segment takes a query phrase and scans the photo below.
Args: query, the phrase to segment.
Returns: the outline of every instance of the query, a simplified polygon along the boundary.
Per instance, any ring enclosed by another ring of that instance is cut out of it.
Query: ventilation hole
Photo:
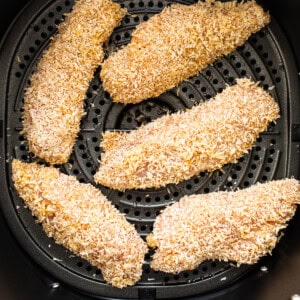
[[[137,15],[135,18],[134,16],[134,21],[137,22],[139,22],[139,17]]]
[[[129,17],[125,17],[124,21],[126,24],[130,23],[130,18]]]
[[[136,201],[139,202],[141,202],[142,198],[138,196],[137,198],[136,196]]]
[[[61,6],[57,6],[56,9],[57,13],[58,12],[62,11],[62,7]]]
[[[258,144],[259,143],[262,142],[262,138],[260,137],[258,138],[257,139]]]
[[[45,39],[47,38],[47,34],[44,32],[42,32],[41,35],[42,38]]]
[[[202,269],[203,272],[207,272],[208,271],[208,267],[207,266],[203,266]]]
[[[261,76],[259,77],[260,81],[264,81],[265,80],[265,76]]]
[[[82,156],[83,159],[87,159],[87,154],[85,153],[83,153]]]
[[[155,201],[158,202],[162,201],[161,200],[160,197],[155,197]]]
[[[59,25],[61,21],[59,19],[55,19],[55,24],[58,25]]]
[[[163,7],[163,4],[160,0],[158,3],[158,7],[161,8]]]
[[[47,20],[46,19],[42,19],[41,22],[41,24],[45,25],[47,22]]]
[[[198,184],[199,183],[199,179],[197,178],[196,178],[193,180],[195,184]]]
[[[270,147],[271,146],[272,146],[276,144],[276,140],[275,139],[271,139]]]
[[[267,176],[263,175],[265,176],[262,176],[262,181],[267,181]]]
[[[19,137],[19,141],[24,141],[25,139],[23,135],[20,135]]]
[[[217,65],[218,68],[222,68],[223,64],[222,62],[218,62]]]
[[[49,12],[48,15],[48,17],[53,18],[54,17],[54,13],[53,12]]]
[[[194,97],[194,95],[193,94],[189,94],[189,99],[193,99]]]
[[[124,38],[128,39],[130,36],[130,35],[127,31],[126,33],[125,31]]]
[[[164,197],[165,200],[169,200],[170,198],[169,194],[166,194]]]
[[[22,74],[20,72],[16,72],[15,75],[17,78],[20,78]]]
[[[241,70],[240,74],[243,76],[247,75],[246,74],[246,71],[245,70]]]
[[[100,100],[99,103],[102,107],[105,103],[105,101],[104,100]]]
[[[235,174],[233,174],[232,177],[232,179],[237,179],[237,175]]]
[[[179,275],[174,275],[174,280],[179,280]]]
[[[92,267],[91,266],[87,266],[86,269],[86,271],[90,272],[92,269]]]
[[[254,164],[252,164],[251,167],[252,170],[254,170],[258,167]]]
[[[213,84],[218,84],[218,80],[217,79],[213,79],[212,83],[213,81]]]
[[[234,78],[233,77],[229,77],[228,81],[231,83],[234,82]]]
[[[86,147],[82,144],[80,144],[79,147],[80,150],[84,150],[85,148]]]
[[[83,263],[79,261],[79,263],[78,261],[76,265],[79,267],[82,267],[83,265]]]
[[[147,274],[151,273],[150,272],[150,269],[147,268],[147,270],[146,268],[144,272]]]
[[[268,90],[269,89],[269,85],[268,84],[264,84],[263,87],[264,90]]]
[[[204,172],[200,172],[200,176],[203,177],[205,177],[206,173]]]
[[[168,277],[164,277],[164,282],[167,282],[165,283],[169,282],[170,278]]]
[[[258,161],[259,160],[259,156],[257,155],[255,155],[254,158],[255,161]]]
[[[254,59],[250,60],[250,62],[253,66],[254,65],[256,64],[256,61],[257,60]]]
[[[268,63],[268,66],[272,66],[273,64],[273,62],[272,61],[268,61],[267,65]]]
[[[241,166],[237,165],[236,168],[237,171],[240,171],[241,170]]]
[[[95,109],[95,113],[98,115],[100,115],[101,112],[100,109]]]
[[[132,118],[130,117],[128,117],[127,120],[128,123],[131,123],[132,122]]]
[[[98,119],[97,118],[93,118],[93,120],[92,120],[94,124],[98,124]]]
[[[261,72],[261,69],[262,68],[259,67],[255,68],[255,70],[258,74],[259,73]]]
[[[239,61],[237,64],[236,62],[236,67],[239,68],[241,67],[241,63]]]
[[[266,172],[270,172],[270,167],[266,167],[265,170]]]
[[[160,211],[158,209],[155,214],[157,217],[160,213]]]
[[[244,184],[245,187],[248,187],[249,186],[249,182],[247,181],[245,181]]]
[[[38,32],[40,30],[39,26],[34,26],[34,28],[33,28],[35,32]]]
[[[281,82],[281,78],[277,77],[275,80],[276,83],[280,83]]]
[[[90,168],[92,165],[90,162],[87,162],[86,165],[86,167]]]
[[[202,87],[201,90],[201,92],[206,92],[206,87]]]
[[[207,188],[204,188],[204,193],[209,193],[209,188],[205,187]]]
[[[174,197],[178,197],[179,195],[179,193],[178,192],[174,192],[173,195]]]
[[[151,216],[151,212],[146,212],[145,215],[146,217],[150,217]]]
[[[192,189],[192,185],[191,184],[187,184],[186,187],[186,189],[191,190]]]
[[[272,74],[277,74],[277,70],[276,69],[272,69]]]
[[[151,202],[151,198],[150,197],[146,197],[145,200],[148,204],[149,203]]]
[[[116,35],[115,38],[118,42],[119,41],[121,40],[121,36],[120,35]]]
[[[225,69],[223,72],[223,73],[225,76],[229,74],[229,70]]]
[[[144,3],[142,2],[140,2],[138,3],[139,7],[144,7]]]
[[[268,158],[267,162],[269,163],[273,163],[273,158]],[[273,149],[272,148],[272,150],[273,150]],[[271,154],[271,151],[270,152]]]
[[[96,174],[96,171],[95,170],[91,170],[91,174],[94,175]]]
[[[216,180],[212,180],[211,183],[212,185],[216,185],[217,183],[217,181]]]
[[[198,275],[199,272],[196,268],[194,271],[193,269],[193,274],[196,275]]]
[[[248,50],[245,54],[245,57],[250,57],[251,55],[251,54]]]
[[[187,88],[185,87],[183,87],[182,90],[182,92],[185,92],[183,93],[187,92]]]
[[[206,76],[211,76],[211,71],[207,70],[209,71],[206,71]]]
[[[54,27],[52,26],[48,26],[47,30],[48,28],[48,31],[52,32],[54,29]]]
[[[73,173],[74,175],[78,175],[79,174],[79,170],[75,169],[74,168]]]
[[[146,226],[144,225],[141,226],[141,231],[145,231],[146,230]]]
[[[230,58],[230,59],[234,61],[236,59],[235,55],[231,55]]]
[[[132,195],[130,194],[128,194],[126,198],[129,200],[133,199],[132,198]]]
[[[98,142],[98,138],[97,137],[93,137],[92,140],[94,143]]]
[[[212,262],[211,265],[212,268],[215,268],[217,266],[216,262]]]
[[[137,216],[141,215],[140,214],[140,211],[135,211],[134,215]]]
[[[154,5],[155,4],[151,1],[149,1],[148,5],[149,7],[153,7]]]
[[[263,50],[263,46],[261,45],[260,45],[256,48],[260,51]]]
[[[124,209],[124,213],[127,214],[129,213],[129,209],[125,208],[127,209]]]
[[[35,44],[38,46],[42,43],[38,40],[35,40]]]
[[[19,147],[21,151],[25,151],[26,149],[25,145],[22,145]]]
[[[95,270],[96,275],[100,275],[101,273],[101,271],[97,269],[96,272]]]
[[[93,149],[97,152],[100,152],[100,148],[101,147],[97,146]]]
[[[118,196],[121,197],[125,194],[122,192],[118,192]]]

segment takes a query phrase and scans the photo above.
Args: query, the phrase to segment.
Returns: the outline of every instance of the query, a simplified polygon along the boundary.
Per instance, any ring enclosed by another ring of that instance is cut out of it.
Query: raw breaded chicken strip
[[[233,163],[251,148],[259,134],[267,129],[268,124],[278,118],[279,108],[277,104],[269,94],[248,79],[238,79],[236,85],[227,88],[213,99],[209,101],[184,112],[164,116],[133,131],[121,134],[108,132],[104,134],[102,144],[105,151],[101,157],[100,168],[95,177],[95,181],[111,188],[121,190],[137,188],[156,188],[164,186],[170,183],[177,183],[198,174],[202,171],[212,171],[220,168],[227,163]]]
[[[66,163],[71,153],[77,135],[80,129],[80,120],[84,113],[84,104],[85,94],[95,70],[103,60],[104,54],[102,45],[109,37],[114,28],[119,24],[125,12],[119,5],[109,0],[77,0],[72,11],[67,17],[65,21],[59,26],[58,33],[53,39],[41,59],[35,72],[30,79],[31,83],[25,93],[24,118],[23,124],[24,132],[27,137],[30,152],[52,164]]]
[[[263,256],[271,252],[279,238],[279,231],[287,226],[287,222],[292,218],[296,210],[296,204],[300,203],[299,181],[292,179],[285,179],[261,184],[257,184],[247,189],[234,192],[218,192],[202,195],[185,196],[177,203],[165,209],[155,220],[153,233],[147,237],[148,246],[157,248],[150,265],[153,269],[175,274],[185,270],[191,270],[195,268],[202,262],[209,259],[238,262],[237,264],[254,264]]]
[[[239,4],[235,1],[224,2],[213,1],[199,2],[191,6],[176,4],[166,8],[159,14],[152,17],[146,22],[140,24],[133,33],[131,41],[128,45],[111,56],[102,64],[101,77],[104,89],[109,92],[115,102],[136,103],[148,98],[157,96],[199,72],[215,60],[233,51],[247,40],[251,34],[256,32],[269,23],[271,17],[254,1],[243,2]]]
[[[42,225],[47,235],[54,238],[57,243],[62,245],[100,269],[105,280],[114,286],[120,288],[133,285],[140,279],[142,272],[142,266],[147,249],[146,243],[142,240],[132,224],[128,223],[125,218],[106,198],[102,193],[90,184],[79,183],[75,177],[61,174],[58,169],[51,167],[45,167],[34,163],[30,164],[14,160],[12,164],[13,179],[16,189],[26,204]]]

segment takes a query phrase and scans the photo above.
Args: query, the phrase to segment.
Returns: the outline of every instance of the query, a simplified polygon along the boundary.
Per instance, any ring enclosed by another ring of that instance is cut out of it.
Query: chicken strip
[[[254,1],[243,2],[239,4],[235,1],[224,2],[215,1],[199,2],[190,6],[179,4],[175,4],[164,9],[161,13],[154,16],[147,21],[138,25],[132,36],[131,42],[126,46],[110,57],[102,64],[101,77],[104,89],[109,92],[114,101],[125,103],[136,103],[151,97],[156,97],[190,77],[195,75],[215,60],[233,51],[247,40],[251,34],[256,32],[269,23],[271,17]]]
[[[12,164],[13,179],[16,189],[34,215],[42,225],[47,235],[54,238],[57,243],[62,245],[71,251],[85,259],[101,270],[104,279],[115,287],[121,288],[135,284],[141,277],[144,258],[148,248],[135,229],[133,225],[127,222],[125,218],[106,198],[102,193],[90,184],[79,183],[75,177],[63,174],[53,167],[45,167],[34,163],[30,164],[14,160]]]
[[[197,106],[187,111],[164,116],[148,124],[128,133],[119,134],[115,133],[108,133],[104,134],[102,143],[106,152],[101,155],[100,168],[94,177],[96,182],[114,189],[122,190],[137,188],[157,188],[172,183],[176,184],[181,181],[188,179],[202,171],[213,171],[228,163],[233,163],[251,148],[259,134],[267,129],[268,124],[278,118],[279,108],[277,104],[269,94],[248,79],[238,79],[236,85],[227,88],[213,99]]]
[[[148,246],[157,248],[150,265],[153,269],[175,274],[185,270],[191,270],[195,268],[202,262],[209,259],[238,262],[236,264],[254,264],[263,256],[271,252],[279,239],[279,231],[287,226],[287,222],[292,218],[296,210],[296,204],[300,204],[300,197],[299,182],[294,179],[284,179],[256,185],[246,189],[233,192],[218,192],[202,195],[185,196],[177,203],[165,209],[155,220],[153,233],[147,237]]]
[[[75,4],[72,12],[67,16],[66,21],[59,26],[58,33],[53,39],[41,59],[35,72],[30,79],[31,83],[25,93],[25,101],[23,119],[24,134],[27,136],[30,152],[52,164],[66,163],[72,150],[77,135],[80,129],[80,120],[84,113],[84,104],[85,94],[95,70],[103,60],[104,56],[102,45],[109,37],[114,28],[119,24],[126,11],[110,0],[78,0]]]

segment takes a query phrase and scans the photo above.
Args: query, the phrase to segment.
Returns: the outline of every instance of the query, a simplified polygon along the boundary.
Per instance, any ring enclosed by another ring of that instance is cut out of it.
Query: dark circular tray
[[[267,131],[261,134],[252,150],[235,164],[226,165],[223,169],[210,174],[203,172],[189,180],[159,189],[117,191],[98,186],[108,198],[135,225],[142,238],[151,233],[154,219],[164,207],[188,194],[248,187],[258,181],[263,182],[273,179],[294,176],[299,178],[299,157],[296,146],[300,139],[299,126],[298,86],[295,80],[295,72],[293,59],[283,34],[273,19],[270,25],[251,37],[248,42],[231,54],[216,61],[197,76],[193,77],[155,99],[151,99],[135,105],[125,105],[112,102],[108,93],[103,90],[97,69],[86,95],[85,106],[87,113],[81,123],[81,130],[68,163],[60,167],[62,172],[76,176],[80,182],[89,182],[93,184],[93,177],[99,165],[101,133],[107,130],[132,130],[167,113],[185,109],[202,102],[207,101],[228,84],[232,85],[237,77],[249,77],[260,82],[261,86],[270,92],[280,105],[281,117],[277,122],[270,125]],[[1,205],[5,216],[14,234],[27,252],[44,268],[62,281],[82,291],[97,297],[140,298],[150,297],[163,298],[172,298],[198,294],[222,288],[245,275],[252,268],[245,265],[237,268],[226,262],[208,261],[201,264],[197,269],[173,275],[152,271],[149,266],[151,252],[147,254],[142,277],[136,286],[120,290],[105,283],[99,270],[55,243],[53,239],[47,237],[18,196],[11,180],[11,160],[16,158],[26,161],[34,161],[32,154],[28,152],[26,140],[21,133],[24,89],[30,82],[30,77],[51,37],[56,31],[56,25],[62,21],[64,13],[71,11],[73,1],[51,1],[33,0],[23,11],[16,20],[1,47],[1,70],[0,149],[1,161]],[[129,42],[132,31],[138,23],[145,21],[154,14],[159,12],[172,1],[118,1],[127,8],[129,13],[112,35],[107,49],[107,53]],[[182,3],[189,4],[193,1],[176,1]]]

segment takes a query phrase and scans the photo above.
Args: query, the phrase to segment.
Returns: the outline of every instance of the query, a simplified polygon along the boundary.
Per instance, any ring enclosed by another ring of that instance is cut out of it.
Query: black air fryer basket
[[[197,76],[193,77],[155,99],[150,99],[139,104],[127,105],[113,103],[108,93],[103,90],[97,70],[86,94],[85,107],[87,113],[81,123],[81,130],[68,163],[59,167],[63,173],[76,176],[80,182],[93,182],[93,177],[99,165],[101,133],[107,130],[132,130],[165,114],[189,108],[203,101],[207,101],[227,85],[233,85],[237,77],[250,77],[255,80],[276,99],[280,106],[281,118],[275,123],[270,124],[267,131],[261,134],[252,150],[235,164],[226,165],[222,171],[216,171],[211,174],[203,172],[189,180],[160,189],[132,190],[121,192],[98,186],[108,198],[135,226],[142,237],[147,236],[152,230],[152,226],[156,217],[165,206],[179,200],[183,195],[241,188],[245,188],[255,183],[292,176],[299,178],[299,154],[300,128],[299,87],[294,60],[285,37],[279,26],[273,18],[271,24],[254,35],[241,47],[231,54],[216,61]],[[0,91],[1,95],[0,123],[1,189],[1,207],[6,220],[13,234],[26,252],[45,270],[60,282],[64,283],[75,289],[98,298],[103,297],[134,299],[156,299],[183,297],[202,294],[222,289],[244,277],[262,265],[234,267],[230,263],[215,261],[206,261],[195,270],[173,275],[152,271],[149,266],[151,251],[146,257],[142,278],[135,286],[120,290],[112,287],[105,282],[99,270],[55,243],[53,239],[48,238],[17,194],[11,180],[11,162],[14,157],[27,162],[35,161],[34,157],[28,151],[26,139],[22,134],[22,119],[24,92],[43,52],[49,44],[50,39],[56,31],[56,26],[64,19],[64,14],[70,11],[74,1],[55,0],[34,0],[29,3],[16,20],[2,44],[1,55]],[[119,3],[128,10],[129,14],[123,19],[122,24],[112,33],[107,51],[121,47],[130,41],[131,33],[136,25],[159,12],[174,1],[146,0],[120,0]],[[191,0],[178,0],[179,3],[192,4]],[[280,243],[274,251],[280,251]]]

